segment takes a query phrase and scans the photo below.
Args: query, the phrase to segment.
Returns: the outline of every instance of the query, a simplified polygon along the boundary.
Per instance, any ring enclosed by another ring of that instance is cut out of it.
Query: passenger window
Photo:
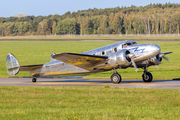
[[[117,48],[115,48],[114,47],[113,52],[117,52]]]
[[[101,55],[105,55],[105,51],[103,51],[102,50]]]

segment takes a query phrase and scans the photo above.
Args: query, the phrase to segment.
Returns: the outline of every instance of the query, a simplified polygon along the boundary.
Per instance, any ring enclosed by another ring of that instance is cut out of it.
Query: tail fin
[[[12,76],[18,74],[18,73],[20,69],[19,63],[18,62],[16,58],[13,54],[9,53],[6,57],[6,65],[7,73]]]
[[[50,55],[50,62],[54,61],[56,60],[51,57],[57,54],[53,53]]]

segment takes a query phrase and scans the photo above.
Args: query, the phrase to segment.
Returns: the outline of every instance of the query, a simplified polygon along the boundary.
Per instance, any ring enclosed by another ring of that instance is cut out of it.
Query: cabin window
[[[101,55],[105,55],[105,51],[103,51],[102,50]]]
[[[115,48],[114,47],[113,52],[117,52],[117,48]]]

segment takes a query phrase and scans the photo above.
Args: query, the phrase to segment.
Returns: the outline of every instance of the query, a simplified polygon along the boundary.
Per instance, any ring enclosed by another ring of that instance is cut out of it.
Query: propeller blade
[[[132,64],[135,69],[136,73],[138,70],[138,69],[133,59],[135,56],[135,54],[131,53],[130,53],[125,56],[129,59],[131,59]]]
[[[138,69],[134,61],[132,60],[134,59],[131,59],[133,67],[134,67],[136,72],[138,72]]]
[[[158,69],[158,67],[159,63],[160,64],[159,60],[157,60],[156,64],[155,64]]]
[[[163,56],[162,58],[163,58],[169,63],[170,62],[168,57]]]

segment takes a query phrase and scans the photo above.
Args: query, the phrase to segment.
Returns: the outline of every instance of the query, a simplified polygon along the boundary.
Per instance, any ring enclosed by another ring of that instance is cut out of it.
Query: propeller
[[[166,53],[161,53],[157,56],[160,58],[161,58],[165,59],[168,63],[169,62],[169,58],[164,56],[167,54],[173,53],[171,52],[164,52]]]
[[[168,62],[169,63],[170,62],[168,57],[165,57],[166,54],[169,54],[173,52],[164,52],[166,53],[161,53],[156,56],[157,60],[156,65],[157,69],[160,62],[161,62],[162,58]]]
[[[135,54],[131,53],[130,53],[126,55],[127,59],[130,59],[132,63],[133,67],[134,67],[136,72],[138,71],[138,69],[133,59],[135,56]]]
[[[170,62],[168,57],[165,57],[166,54],[169,54],[173,52],[166,52],[164,53],[160,53],[156,56],[158,60],[157,64],[156,65],[157,69],[158,67],[158,66],[161,61],[160,59],[159,61],[159,58],[163,58],[165,60],[169,63]],[[158,46],[157,38],[155,41],[155,45],[156,43]]]
[[[169,63],[170,62],[168,57],[164,57],[166,56],[162,57]]]

